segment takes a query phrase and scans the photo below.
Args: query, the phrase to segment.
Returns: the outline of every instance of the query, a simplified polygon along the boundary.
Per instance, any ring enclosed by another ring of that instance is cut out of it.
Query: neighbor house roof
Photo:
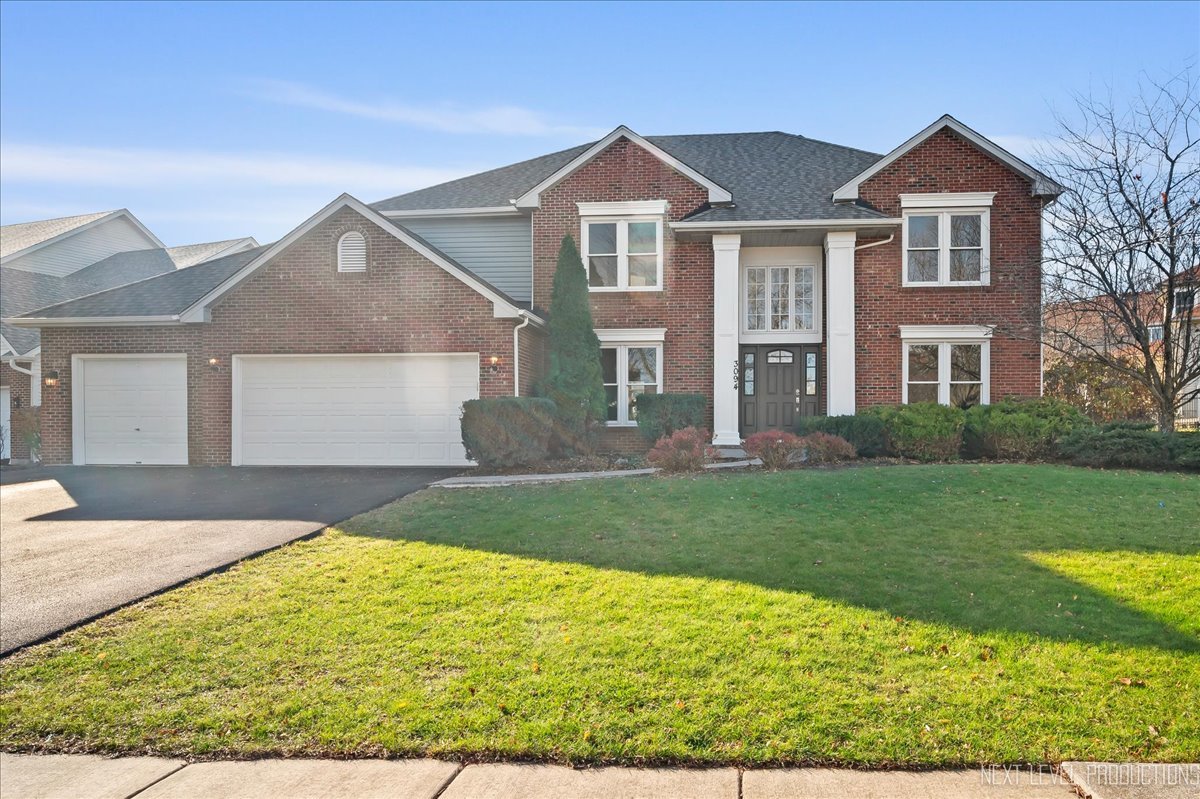
[[[26,326],[36,319],[41,325],[94,323],[135,324],[178,322],[183,314],[189,316],[210,304],[317,224],[342,207],[351,207],[424,254],[441,267],[489,298],[511,307],[514,311],[528,309],[528,304],[517,301],[463,266],[422,237],[371,209],[348,195],[343,195],[280,241],[205,262],[25,313],[19,318]]]
[[[690,216],[687,221],[721,221],[815,219],[881,219],[882,214],[851,204],[834,204],[831,196],[836,188],[880,159],[880,155],[782,132],[647,136],[646,141],[732,194],[732,207],[710,207]],[[372,206],[383,213],[399,213],[438,209],[460,209],[511,208],[515,201],[592,149],[599,142],[594,142],[377,202]]]
[[[162,246],[162,242],[131,213],[126,208],[117,210],[15,224],[0,227],[0,258],[6,261],[57,241],[85,228],[96,226],[114,218],[123,217],[127,219],[144,234],[155,245]]]

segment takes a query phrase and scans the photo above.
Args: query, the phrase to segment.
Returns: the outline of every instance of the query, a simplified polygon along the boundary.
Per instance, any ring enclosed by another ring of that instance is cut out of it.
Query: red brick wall
[[[14,460],[27,460],[30,456],[30,451],[20,431],[13,429],[19,426],[17,422],[18,410],[29,407],[31,403],[31,376],[13,370],[7,363],[0,363],[0,385],[10,389],[10,423],[5,433],[10,443],[10,458]],[[28,369],[28,362],[20,362],[20,366]]]
[[[713,256],[711,244],[679,242],[664,223],[663,292],[594,292],[590,299],[595,328],[666,328],[663,357],[663,387],[666,392],[702,393],[711,399],[707,422],[711,427],[713,291]],[[668,221],[676,221],[707,202],[707,190],[677,172],[639,146],[623,137],[560,183],[542,194],[540,208],[533,213],[534,301],[537,307],[548,308],[561,238],[567,233],[580,245],[581,221],[576,203],[668,200]],[[602,447],[623,450],[645,448],[635,431],[609,430],[603,440]]]
[[[211,323],[177,328],[80,328],[43,331],[43,368],[59,369],[63,383],[57,392],[45,391],[44,451],[47,462],[71,462],[70,361],[71,353],[119,353],[184,352],[188,353],[189,411],[189,458],[193,464],[229,464],[231,443],[231,355],[240,354],[424,352],[479,352],[481,361],[480,392],[483,397],[512,395],[513,319],[493,319],[493,303],[354,212],[344,209],[302,238],[226,296],[213,309]],[[368,241],[368,270],[362,274],[336,272],[336,242],[344,232],[358,229]],[[491,370],[488,360],[493,354],[501,358],[496,373]],[[207,365],[209,358],[220,359],[216,371]],[[521,383],[535,377],[530,368]],[[526,340],[537,340],[537,332],[526,334]]]
[[[991,396],[995,401],[1007,395],[1036,396],[1040,393],[1040,347],[1031,327],[1041,317],[1040,251],[1041,200],[1030,195],[1030,182],[947,130],[942,130],[860,186],[860,197],[890,217],[901,217],[899,194],[930,192],[996,192],[990,214],[991,285],[982,287],[902,288],[903,252],[899,229],[894,243],[857,252],[855,273],[856,315],[857,405],[899,404],[902,398],[900,325],[996,324],[991,346]]]

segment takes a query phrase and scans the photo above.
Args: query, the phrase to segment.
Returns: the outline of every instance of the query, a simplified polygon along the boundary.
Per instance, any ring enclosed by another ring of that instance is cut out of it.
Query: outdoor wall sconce
[[[499,370],[500,357],[492,355],[489,359],[489,371],[496,374]]]
[[[215,357],[208,358],[208,364],[210,368],[214,371],[219,371],[219,359]]]
[[[52,370],[45,373],[43,380],[44,386],[48,388],[54,388],[58,386],[60,378],[58,371]]]

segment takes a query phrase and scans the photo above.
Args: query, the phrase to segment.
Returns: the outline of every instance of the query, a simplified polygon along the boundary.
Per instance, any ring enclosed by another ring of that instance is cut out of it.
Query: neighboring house
[[[1086,359],[1090,351],[1126,357],[1134,362],[1144,362],[1144,355],[1138,342],[1127,334],[1114,301],[1104,295],[1093,298],[1050,304],[1044,309],[1045,328],[1048,336],[1044,368],[1072,355]],[[1200,293],[1200,264],[1177,275],[1173,301],[1172,323],[1177,343],[1189,326],[1191,331],[1190,356],[1194,364],[1200,357],[1200,308],[1196,307]],[[1161,361],[1161,346],[1166,320],[1165,307],[1168,290],[1165,282],[1156,290],[1130,295],[1126,303],[1146,325],[1151,354]],[[1177,412],[1176,423],[1188,426],[1200,425],[1200,395],[1190,398]],[[1184,390],[1184,395],[1200,389],[1199,379]]]
[[[42,384],[39,330],[9,325],[6,320],[27,312],[189,266],[211,258],[258,246],[252,237],[165,249],[161,241],[126,209],[10,225],[0,228],[0,318],[6,321],[0,322],[0,424],[7,430],[2,457],[29,458],[28,448],[20,436],[11,432],[12,410],[40,404]]]
[[[694,392],[710,398],[708,420],[717,444],[734,444],[753,431],[791,425],[798,414],[848,414],[868,405],[928,400],[962,405],[1040,393],[1041,210],[1061,189],[1041,173],[947,115],[884,156],[780,132],[643,137],[621,126],[602,140],[368,205],[344,194],[276,243],[27,314],[12,324],[42,330],[44,365],[59,383],[44,395],[44,457],[58,463],[327,464],[465,464],[458,419],[466,398],[530,394],[543,372],[547,311],[560,241],[573,236],[583,251],[610,405],[605,448],[639,448],[632,399],[641,392]]]

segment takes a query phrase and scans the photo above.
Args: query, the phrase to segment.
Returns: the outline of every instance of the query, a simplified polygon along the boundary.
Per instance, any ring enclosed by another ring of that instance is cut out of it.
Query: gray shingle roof
[[[856,205],[832,203],[832,191],[880,159],[881,155],[781,132],[714,134],[645,137],[650,141],[733,193],[734,207],[703,210],[689,220],[728,221],[803,219],[877,219],[882,215]],[[588,144],[384,200],[373,205],[379,211],[506,206],[592,146]]]
[[[136,316],[174,316],[183,312],[267,250],[270,245],[265,245],[111,289],[39,309],[23,315],[28,317],[61,319]],[[445,260],[455,269],[483,284],[516,307],[529,308],[528,304],[517,301],[463,266],[430,242],[401,225],[388,221],[395,227],[413,238]]]
[[[170,316],[182,312],[263,252],[265,247],[256,248],[182,269],[178,269],[133,283],[105,290],[28,313],[23,316],[37,318],[79,318],[137,316]]]
[[[248,243],[252,246],[257,246],[257,242],[251,237],[244,237],[235,239],[178,246],[167,248],[166,252],[179,268],[189,267],[203,262],[240,243]]]
[[[0,227],[0,257],[5,257],[61,235],[91,222],[115,214],[116,210],[15,224]]]

